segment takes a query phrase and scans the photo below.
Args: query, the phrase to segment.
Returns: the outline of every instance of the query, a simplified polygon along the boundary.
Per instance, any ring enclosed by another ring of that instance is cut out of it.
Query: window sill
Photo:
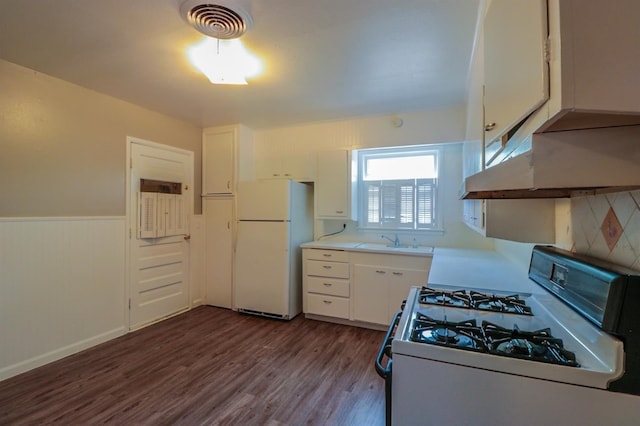
[[[407,229],[387,228],[373,228],[357,227],[357,230],[363,232],[379,234],[383,233],[396,234],[400,236],[405,235],[434,235],[441,236],[445,234],[445,229],[440,228],[434,229],[429,229],[411,230]]]

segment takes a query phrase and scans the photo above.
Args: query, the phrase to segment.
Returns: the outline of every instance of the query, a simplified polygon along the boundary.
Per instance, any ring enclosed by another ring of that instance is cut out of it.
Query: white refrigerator
[[[313,240],[313,191],[312,186],[288,180],[275,179],[240,182],[238,189],[238,219],[235,266],[234,302],[236,309],[240,312],[288,320],[294,317],[302,311],[302,265],[300,244]]]

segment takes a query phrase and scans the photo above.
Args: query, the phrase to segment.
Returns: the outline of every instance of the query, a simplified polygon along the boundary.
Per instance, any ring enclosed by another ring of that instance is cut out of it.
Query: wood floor
[[[0,382],[0,425],[39,424],[99,424],[265,425],[384,425],[384,382],[376,373],[373,366],[378,347],[384,337],[383,332],[308,320],[301,315],[289,322],[243,315],[225,309],[203,306],[181,315],[7,380]]]

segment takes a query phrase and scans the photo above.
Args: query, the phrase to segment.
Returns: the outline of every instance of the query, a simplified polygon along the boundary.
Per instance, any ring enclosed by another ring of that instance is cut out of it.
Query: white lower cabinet
[[[303,311],[307,314],[312,314],[345,319],[349,319],[350,307],[350,274],[349,253],[337,250],[311,249],[303,249],[303,256]]]
[[[353,320],[388,325],[396,312],[400,310],[402,302],[406,300],[410,287],[418,285],[426,285],[428,272],[426,270],[404,269],[368,265],[354,264]]]
[[[382,254],[374,254],[357,251],[335,250],[304,248],[303,253],[303,286],[304,290],[303,311],[307,314],[350,320],[356,324],[363,323],[387,326],[408,295],[410,287],[426,285],[432,257]]]

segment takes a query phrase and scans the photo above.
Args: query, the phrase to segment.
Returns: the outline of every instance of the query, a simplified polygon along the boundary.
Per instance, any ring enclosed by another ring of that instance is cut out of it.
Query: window
[[[415,146],[411,147],[358,150],[359,160],[359,195],[360,199],[359,222],[361,228],[407,230],[428,230],[437,229],[437,215],[438,149],[431,146]]]

